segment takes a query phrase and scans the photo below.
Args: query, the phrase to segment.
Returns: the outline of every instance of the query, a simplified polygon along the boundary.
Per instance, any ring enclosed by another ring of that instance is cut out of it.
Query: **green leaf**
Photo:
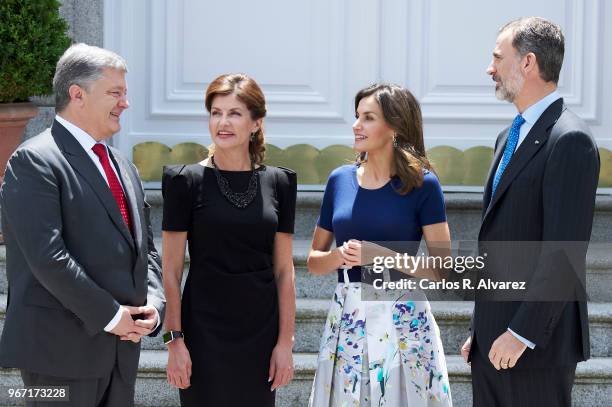
[[[0,42],[2,50],[0,54],[0,103],[27,101],[30,96],[48,95],[52,93],[52,81],[56,63],[65,50],[70,46],[71,40],[67,35],[68,25],[59,15],[59,0],[0,0]]]

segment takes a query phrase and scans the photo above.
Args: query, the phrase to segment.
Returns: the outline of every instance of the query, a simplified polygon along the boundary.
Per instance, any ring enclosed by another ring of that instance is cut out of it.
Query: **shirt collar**
[[[523,112],[522,115],[526,122],[532,125],[536,122],[547,108],[554,102],[560,98],[560,94],[555,90],[549,94],[532,105]]]
[[[77,126],[65,119],[56,114],[55,119],[71,133],[87,153],[92,152],[92,148],[97,142],[93,137],[83,130]],[[100,143],[104,144],[103,142]]]

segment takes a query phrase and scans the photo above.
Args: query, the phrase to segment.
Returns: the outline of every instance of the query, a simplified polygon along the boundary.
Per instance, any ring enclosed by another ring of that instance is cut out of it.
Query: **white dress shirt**
[[[106,174],[98,157],[92,149],[94,145],[98,143],[95,139],[83,130],[60,116],[56,114],[55,119],[71,133],[87,153],[108,185],[109,185]],[[118,180],[121,179],[117,170],[113,162],[109,156],[109,160],[112,165],[111,166]],[[106,144],[103,142],[99,142],[99,144],[103,144],[106,149]],[[120,184],[123,187],[120,180]]]
[[[521,114],[525,120],[520,129],[518,142],[517,143],[516,149],[518,149],[520,145],[534,125],[543,113],[549,106],[560,98],[560,94],[555,90],[529,107]],[[534,349],[536,345],[532,342],[518,334],[509,328],[507,328],[510,333],[531,349]],[[502,159],[498,165],[498,171],[500,166]]]
[[[71,133],[77,141],[83,148],[97,168],[101,175],[108,185],[109,185],[106,175],[99,158],[92,150],[93,146],[98,143],[91,135],[72,123],[58,115],[54,118]],[[121,307],[104,329],[107,333],[116,327],[121,318]],[[114,172],[125,194],[125,189],[121,183],[121,179],[113,161],[109,156],[109,161]],[[155,330],[160,323],[158,311],[155,310],[157,318],[157,324]],[[105,146],[106,154],[108,154],[108,150],[104,142],[98,142]]]
[[[553,103],[561,97],[556,90],[551,93],[529,107],[523,112],[521,114],[525,120],[519,131],[519,136],[515,150],[516,151],[534,125],[546,109]],[[498,170],[500,165],[502,160],[498,164]]]

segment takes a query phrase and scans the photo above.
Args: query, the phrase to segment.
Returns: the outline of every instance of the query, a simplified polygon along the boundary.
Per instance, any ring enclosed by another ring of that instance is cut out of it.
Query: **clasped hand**
[[[120,339],[126,341],[128,340],[138,344],[142,337],[148,335],[153,331],[157,324],[157,312],[155,308],[151,306],[140,306],[136,307],[132,306],[127,306],[121,305],[121,318],[118,324],[110,332],[120,337]],[[138,316],[135,320],[133,316]]]
[[[380,256],[387,256],[393,253],[388,249],[374,243],[367,241],[361,241],[353,239],[348,240],[341,246],[337,248],[343,260],[343,266],[350,267],[367,265],[373,263],[375,257]]]

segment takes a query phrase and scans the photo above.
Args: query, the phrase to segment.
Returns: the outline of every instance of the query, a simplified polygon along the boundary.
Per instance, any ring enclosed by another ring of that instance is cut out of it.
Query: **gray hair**
[[[90,85],[102,76],[104,69],[116,69],[127,73],[127,65],[125,61],[122,57],[111,51],[82,43],[78,43],[73,45],[67,49],[57,63],[55,74],[53,80],[53,86],[55,97],[55,108],[56,112],[60,112],[64,110],[70,101],[69,88],[73,85],[77,85],[89,92]]]
[[[564,37],[560,26],[550,21],[540,17],[525,17],[510,22],[501,27],[499,31],[500,34],[507,30],[511,30],[513,34],[512,44],[519,54],[522,57],[531,52],[535,54],[540,72],[540,76],[544,81],[558,83],[560,73],[564,56]]]

